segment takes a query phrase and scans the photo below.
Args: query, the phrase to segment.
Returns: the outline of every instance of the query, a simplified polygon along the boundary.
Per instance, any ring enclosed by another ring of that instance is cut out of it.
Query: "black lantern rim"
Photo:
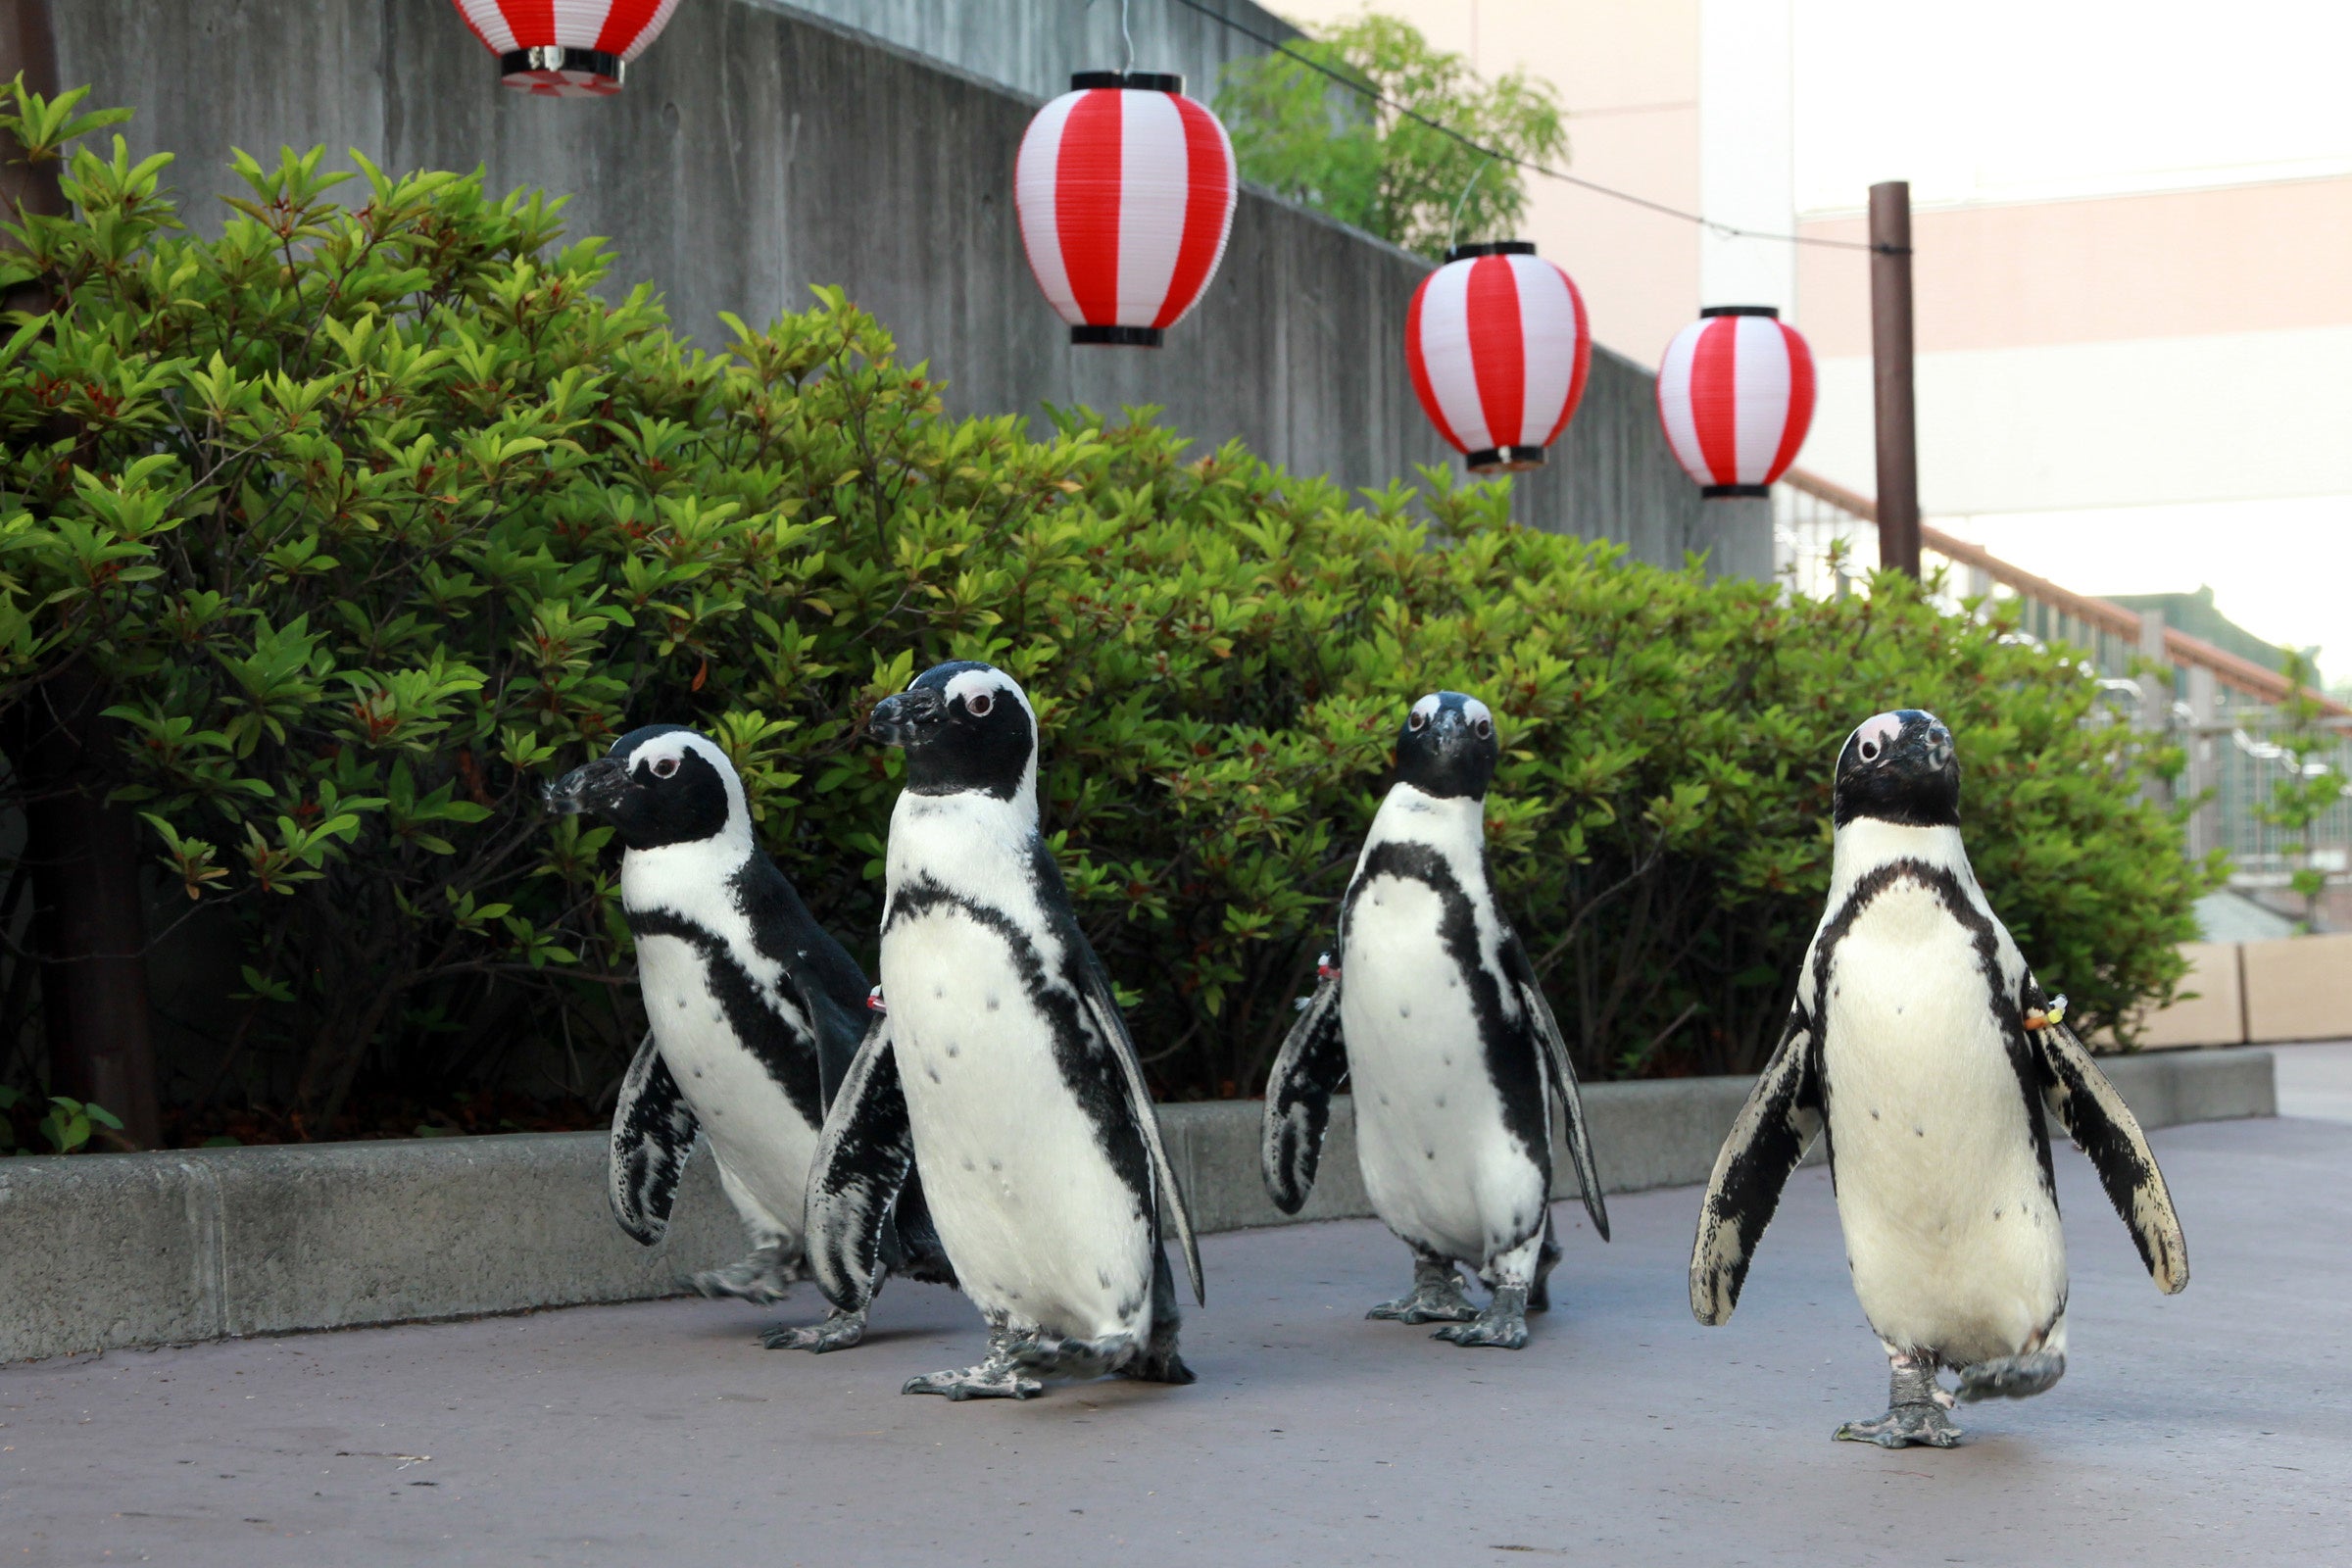
[[[1070,342],[1075,345],[1116,346],[1153,348],[1162,346],[1165,334],[1161,328],[1146,326],[1078,324],[1070,328]]]
[[[1505,470],[1518,471],[1544,466],[1546,460],[1546,449],[1541,446],[1505,446],[1470,452],[1466,456],[1466,465],[1473,471]]]
[[[1699,314],[1702,318],[1725,317],[1758,317],[1777,319],[1780,314],[1778,307],[1768,306],[1716,306],[1703,308]]]
[[[1749,498],[1768,498],[1771,493],[1771,486],[1762,484],[1730,484],[1726,485],[1710,485],[1702,487],[1702,498],[1707,499]]]
[[[509,77],[551,72],[574,72],[607,77],[617,84],[624,78],[625,63],[620,56],[608,52],[564,46],[539,46],[501,53],[499,59],[502,76]]]
[[[1081,90],[1104,88],[1162,92],[1177,95],[1183,94],[1184,77],[1181,74],[1167,73],[1102,71],[1087,71],[1072,74],[1071,90]]]
[[[1448,248],[1446,259],[1448,264],[1461,260],[1490,256],[1512,255],[1537,255],[1537,245],[1531,241],[1513,239],[1509,240],[1462,243]]]

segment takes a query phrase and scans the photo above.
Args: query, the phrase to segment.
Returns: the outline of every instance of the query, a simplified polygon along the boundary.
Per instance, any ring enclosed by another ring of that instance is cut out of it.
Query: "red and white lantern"
[[[1710,498],[1769,495],[1769,487],[1792,465],[1809,427],[1817,392],[1813,363],[1805,338],[1778,318],[1773,307],[1711,307],[1669,344],[1655,384],[1662,427],[1681,464]]]
[[[1158,347],[1168,329],[1187,314],[1215,274],[1229,237],[1238,185],[1235,158],[1224,127],[1209,110],[1183,94],[1180,74],[1095,72],[1073,74],[1071,91],[1047,104],[1032,121],[1019,147],[1015,174],[1015,203],[1026,252],[1038,283],[1056,312],[1070,324],[1072,343]]]
[[[626,63],[641,54],[665,26],[679,0],[454,0],[461,16],[484,46],[500,57],[503,85],[542,97],[603,97],[619,92]]]
[[[1455,245],[1445,266],[1425,279],[1408,306],[1405,342],[1409,374],[1423,408],[1443,437],[1464,455],[1471,471],[1520,471],[1540,466],[1581,402],[1590,368],[1592,331],[1581,294],[1562,269],[1538,257],[1530,241]]]

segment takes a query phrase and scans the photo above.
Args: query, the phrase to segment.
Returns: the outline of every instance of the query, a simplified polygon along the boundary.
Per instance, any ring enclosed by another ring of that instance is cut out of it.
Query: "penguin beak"
[[[545,804],[551,814],[569,815],[585,812],[608,814],[627,786],[627,773],[619,763],[609,758],[601,758],[569,773],[546,788]]]
[[[875,739],[886,745],[905,747],[920,744],[937,731],[947,718],[946,703],[937,691],[926,688],[915,688],[885,699],[872,710],[866,726]]]
[[[1953,742],[1949,731],[1940,721],[1930,719],[1906,726],[1889,760],[1897,763],[1905,773],[1915,776],[1932,776],[1942,772],[1953,758]]]

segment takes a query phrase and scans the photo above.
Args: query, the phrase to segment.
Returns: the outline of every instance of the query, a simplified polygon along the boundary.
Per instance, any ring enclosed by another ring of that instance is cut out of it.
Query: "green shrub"
[[[191,237],[122,143],[73,154],[73,220],[29,220],[0,285],[38,273],[62,304],[12,328],[0,353],[0,709],[28,702],[64,667],[94,671],[120,718],[119,787],[147,814],[155,859],[243,954],[210,1076],[324,1126],[357,1085],[406,1093],[496,1079],[520,1044],[568,1053],[589,1092],[610,1080],[640,1028],[607,833],[539,812],[539,785],[638,722],[682,719],[713,732],[741,767],[767,842],[822,918],[870,959],[882,842],[900,760],[859,735],[864,710],[937,659],[986,657],[1024,680],[1045,722],[1048,824],[1163,1092],[1191,1097],[1251,1091],[1294,1013],[1369,816],[1403,705],[1439,685],[1478,692],[1498,710],[1508,749],[1489,823],[1507,896],[1593,1074],[1746,1068],[1770,1042],[1827,879],[1827,777],[1835,747],[1861,716],[1907,702],[1937,710],[1960,740],[1976,863],[2032,957],[2092,1026],[2172,986],[2202,873],[2181,861],[2177,824],[2135,799],[2123,732],[2095,721],[2093,685],[2059,656],[1930,607],[1895,578],[1844,603],[1785,602],[1768,586],[1627,564],[1612,548],[1511,526],[1503,489],[1429,478],[1359,500],[1231,448],[1197,457],[1147,416],[951,419],[926,374],[838,292],[707,355],[673,337],[651,291],[604,292],[609,261],[595,241],[559,245],[558,205],[527,193],[492,200],[473,176],[361,172],[344,204],[317,153],[240,167],[251,190],[218,242]]]

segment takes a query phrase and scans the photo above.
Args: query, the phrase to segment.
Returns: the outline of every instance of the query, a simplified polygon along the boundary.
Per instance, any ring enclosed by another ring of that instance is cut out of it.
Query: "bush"
[[[205,1072],[223,1092],[295,1108],[295,1131],[329,1126],[355,1091],[406,1096],[499,1082],[524,1046],[570,1054],[577,1090],[608,1086],[641,1028],[607,832],[540,814],[539,786],[638,722],[679,719],[712,732],[741,767],[766,841],[823,919],[870,961],[883,834],[901,760],[859,735],[865,710],[938,659],[987,658],[1025,682],[1045,723],[1047,824],[1162,1092],[1189,1097],[1251,1092],[1292,1017],[1370,815],[1403,705],[1439,685],[1478,692],[1498,710],[1507,747],[1489,825],[1506,894],[1592,1074],[1749,1068],[1771,1042],[1827,879],[1829,762],[1858,718],[1904,702],[1936,708],[1960,740],[1977,866],[2033,959],[2092,1026],[2172,986],[2201,873],[2181,861],[2177,824],[2135,799],[2123,733],[2096,720],[2093,683],[2009,625],[1942,616],[1896,578],[1847,602],[1785,602],[1768,586],[1629,564],[1610,547],[1511,526],[1503,488],[1428,476],[1359,500],[1231,448],[1197,458],[1147,416],[948,418],[934,383],[838,291],[707,355],[673,336],[649,289],[602,296],[610,263],[596,241],[561,244],[557,202],[485,195],[477,175],[360,173],[348,206],[317,153],[239,165],[250,190],[218,242],[192,238],[121,140],[72,157],[73,220],[29,220],[0,285],[37,273],[61,304],[14,328],[0,352],[0,706],[24,706],[70,666],[100,679],[122,729],[113,784],[140,808],[175,898],[233,931],[241,975]]]

